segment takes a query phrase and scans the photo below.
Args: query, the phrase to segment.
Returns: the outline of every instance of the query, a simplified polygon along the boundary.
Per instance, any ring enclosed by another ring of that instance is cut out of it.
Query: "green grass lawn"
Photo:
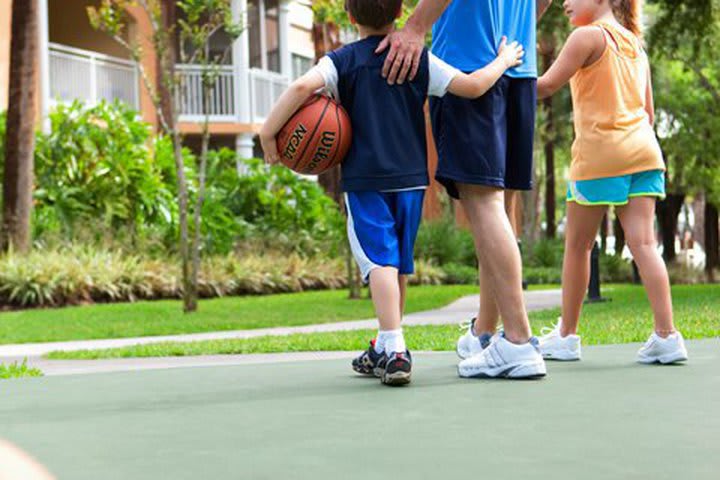
[[[264,337],[251,339],[207,341],[182,343],[166,343],[96,351],[58,352],[50,354],[48,358],[65,359],[73,358],[78,359],[201,355],[208,354],[240,354],[308,351],[333,351],[358,350],[366,348],[368,339],[376,333],[371,330]],[[642,287],[621,285],[604,288],[603,295],[612,298],[611,302],[586,305],[580,331],[584,345],[637,342],[645,341],[652,330],[652,316]],[[678,286],[673,288],[676,324],[688,339],[720,336],[720,285],[701,285],[697,286]],[[406,328],[406,341],[412,350],[453,350],[460,331],[456,325],[441,326],[419,326]],[[539,333],[540,329],[555,322],[559,314],[559,308],[530,313],[534,333]]]
[[[6,312],[0,314],[0,344],[61,341],[108,338],[119,338],[289,326],[295,326],[372,318],[375,314],[370,299],[347,300],[347,290],[334,290],[260,296],[228,297],[201,301],[198,313],[183,314],[180,301],[160,301],[113,304]],[[460,297],[477,292],[477,287],[470,285],[455,286],[432,286],[412,287],[408,289],[407,309],[409,313],[442,307]]]

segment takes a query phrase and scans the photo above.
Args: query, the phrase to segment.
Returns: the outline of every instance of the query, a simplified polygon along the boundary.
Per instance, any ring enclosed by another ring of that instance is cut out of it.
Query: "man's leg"
[[[509,341],[519,344],[526,343],[531,336],[522,290],[521,260],[515,237],[505,210],[504,193],[500,189],[478,185],[458,184],[460,199],[471,226],[480,266],[485,273],[485,285],[492,291],[504,292],[496,298],[497,309],[502,318],[506,337]]]
[[[487,269],[479,268],[480,294],[480,306],[478,315],[474,324],[474,334],[479,335],[483,333],[495,334],[499,318],[499,312],[495,297],[496,297],[492,284],[492,279]],[[505,211],[510,222],[511,227],[516,238],[518,237],[519,227],[516,221],[516,217],[517,199],[520,192],[512,190],[505,190],[504,195],[504,199]]]

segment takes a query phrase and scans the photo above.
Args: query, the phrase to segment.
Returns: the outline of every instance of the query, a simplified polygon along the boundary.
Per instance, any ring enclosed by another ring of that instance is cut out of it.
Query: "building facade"
[[[198,65],[176,64],[181,80],[179,99],[181,132],[191,141],[200,133],[200,124],[207,113],[211,117],[210,129],[214,144],[234,147],[241,156],[250,157],[256,151],[256,134],[274,102],[291,81],[314,64],[311,0],[231,0],[236,19],[246,26],[241,36],[231,44],[229,37],[215,35],[211,49],[232,50],[212,92],[210,103],[204,104],[201,93],[201,71]],[[139,70],[123,47],[105,34],[94,30],[88,21],[87,6],[99,6],[100,0],[40,0],[40,55],[37,81],[40,90],[38,110],[40,119],[44,119],[56,103],[80,100],[92,104],[101,100],[121,100],[138,109],[145,120],[157,127],[157,120],[151,98],[140,77]],[[7,109],[12,0],[0,0],[0,110]],[[125,34],[128,40],[139,40],[147,53],[144,66],[150,77],[156,78],[156,62],[147,39],[151,30],[149,20],[139,7],[129,9],[131,19],[130,27]]]

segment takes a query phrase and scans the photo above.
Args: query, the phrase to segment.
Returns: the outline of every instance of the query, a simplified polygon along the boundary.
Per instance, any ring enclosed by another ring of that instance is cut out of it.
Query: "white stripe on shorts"
[[[344,193],[347,216],[347,231],[352,253],[361,271],[361,274],[364,282],[367,283],[371,271],[376,268],[380,268],[380,266],[372,262],[365,253],[360,243],[355,231],[352,213],[349,200],[347,193]]]

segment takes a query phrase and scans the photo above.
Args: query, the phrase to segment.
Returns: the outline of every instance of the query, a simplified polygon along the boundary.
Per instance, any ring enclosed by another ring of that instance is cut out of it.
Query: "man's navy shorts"
[[[533,148],[537,94],[537,80],[533,78],[511,78],[504,75],[491,89],[478,99],[464,99],[448,93],[442,98],[431,97],[430,102],[432,127],[439,157],[436,179],[445,186],[450,196],[460,198],[456,183],[483,185],[505,189],[522,190],[532,190]]]

